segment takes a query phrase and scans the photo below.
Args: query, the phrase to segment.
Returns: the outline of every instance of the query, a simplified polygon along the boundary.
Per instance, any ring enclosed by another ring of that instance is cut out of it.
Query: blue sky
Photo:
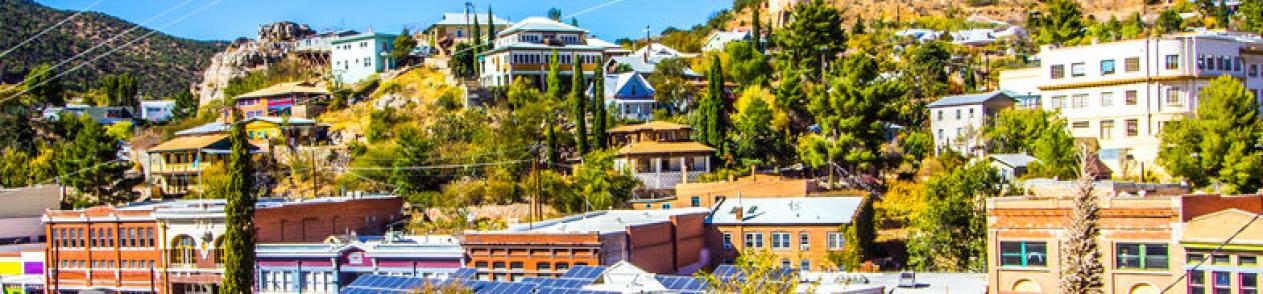
[[[421,30],[441,18],[442,12],[463,12],[464,0],[226,0],[200,13],[164,28],[159,27],[212,1],[197,0],[145,25],[175,36],[203,40],[230,40],[240,37],[254,37],[260,24],[287,20],[307,24],[318,31],[341,28],[365,31],[371,26],[375,31],[396,33],[405,26]],[[593,32],[597,37],[611,41],[618,38],[644,36],[644,28],[648,25],[654,34],[669,26],[684,28],[704,22],[713,12],[731,7],[731,0],[508,0],[490,1],[473,1],[480,13],[486,13],[487,4],[491,4],[497,15],[515,21],[531,16],[544,16],[549,8],[556,7],[567,15],[605,4],[609,5],[578,16],[580,26]],[[185,1],[179,0],[104,0],[91,9],[138,23],[142,22]],[[98,0],[36,0],[41,4],[60,9],[80,10],[93,4]]]

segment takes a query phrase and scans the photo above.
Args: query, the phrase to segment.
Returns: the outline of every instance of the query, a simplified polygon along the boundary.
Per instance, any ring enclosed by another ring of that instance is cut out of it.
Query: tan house
[[[754,174],[754,175],[716,182],[686,182],[675,185],[674,194],[661,197],[631,200],[632,208],[638,210],[648,210],[693,207],[712,207],[716,204],[726,199],[739,197],[754,198],[787,197],[803,197],[822,190],[816,181],[808,179],[799,179],[789,178],[777,175],[766,175]]]
[[[861,197],[791,197],[787,198],[731,198],[720,201],[712,211],[707,221],[708,243],[718,262],[731,263],[744,249],[759,250],[768,250],[780,259],[781,267],[809,271],[839,270],[838,266],[827,260],[830,252],[842,250],[846,244],[842,229],[843,225],[850,224],[858,209],[865,199]]]
[[[694,141],[689,138],[691,127],[660,120],[641,124],[619,126],[608,131],[614,146],[620,146],[614,163],[616,168],[631,170],[634,176],[644,184],[645,190],[658,191],[674,189],[677,184],[696,180],[698,176],[712,171],[710,161],[716,149]]]

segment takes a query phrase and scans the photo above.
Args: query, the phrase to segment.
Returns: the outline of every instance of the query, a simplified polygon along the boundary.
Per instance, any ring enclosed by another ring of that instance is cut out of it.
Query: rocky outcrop
[[[204,71],[201,82],[194,87],[194,92],[199,94],[200,104],[204,105],[212,101],[223,99],[223,90],[231,79],[244,76],[251,72],[264,69],[269,65],[283,59],[295,45],[295,41],[312,35],[316,33],[306,25],[289,22],[279,22],[261,26],[255,40],[241,38],[234,41],[222,52],[215,54],[209,67]]]

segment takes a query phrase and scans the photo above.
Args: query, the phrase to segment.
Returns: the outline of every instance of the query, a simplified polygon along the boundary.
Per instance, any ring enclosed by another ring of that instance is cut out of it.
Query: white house
[[[483,69],[479,78],[483,86],[502,86],[510,84],[514,79],[525,78],[538,87],[545,85],[549,60],[553,54],[557,55],[563,76],[570,76],[574,61],[580,64],[582,74],[591,76],[601,59],[605,57],[609,45],[599,44],[594,46],[588,43],[588,31],[577,27],[540,17],[532,17],[523,20],[498,33],[494,49],[479,53]]]
[[[707,38],[701,50],[705,52],[716,51],[723,51],[729,43],[736,41],[749,41],[751,38],[751,32],[747,31],[717,31],[710,34]]]
[[[389,55],[394,46],[393,42],[397,35],[368,32],[367,33],[335,38],[331,43],[333,47],[331,54],[331,69],[334,77],[345,83],[353,83],[361,81],[371,76],[394,68],[395,62]]]
[[[655,104],[653,86],[640,74],[636,72],[626,72],[628,73],[610,74],[605,75],[603,82],[605,83],[603,96],[606,104],[614,106],[618,111],[616,115],[624,119],[645,121],[651,119]],[[590,96],[593,88],[589,86],[589,94]]]
[[[1028,74],[1032,69],[1022,69],[1016,74],[1001,74],[1001,87],[1021,85],[1035,88],[1023,90],[1039,97],[1040,108],[1058,112],[1067,119],[1074,137],[1096,140],[1101,150],[1099,159],[1117,175],[1139,175],[1157,170],[1156,158],[1161,144],[1159,134],[1165,123],[1190,116],[1197,109],[1199,92],[1215,77],[1228,75],[1240,78],[1257,98],[1263,85],[1260,69],[1263,65],[1263,40],[1256,35],[1219,32],[1193,32],[1148,39],[1141,39],[1074,47],[1046,48],[1037,55],[1042,64],[1036,70],[1039,74]]]
[[[141,101],[140,106],[140,118],[146,120],[153,122],[160,122],[169,120],[173,114],[173,111],[176,105],[174,100],[155,100],[153,101]]]
[[[1002,110],[1014,106],[1015,101],[1003,92],[996,91],[992,92],[946,97],[933,102],[926,106],[930,113],[931,128],[934,138],[937,153],[950,149],[967,156],[981,153],[984,146],[981,137],[982,128],[995,116]]]

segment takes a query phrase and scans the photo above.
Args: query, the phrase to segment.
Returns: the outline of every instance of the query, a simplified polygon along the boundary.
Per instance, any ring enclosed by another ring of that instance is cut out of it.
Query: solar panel
[[[595,279],[599,277],[601,273],[605,272],[605,267],[601,266],[576,266],[569,269],[566,273],[562,275],[562,278],[580,278]]]
[[[452,279],[469,280],[473,278],[476,274],[478,270],[471,268],[459,268],[452,274],[450,278]]]

